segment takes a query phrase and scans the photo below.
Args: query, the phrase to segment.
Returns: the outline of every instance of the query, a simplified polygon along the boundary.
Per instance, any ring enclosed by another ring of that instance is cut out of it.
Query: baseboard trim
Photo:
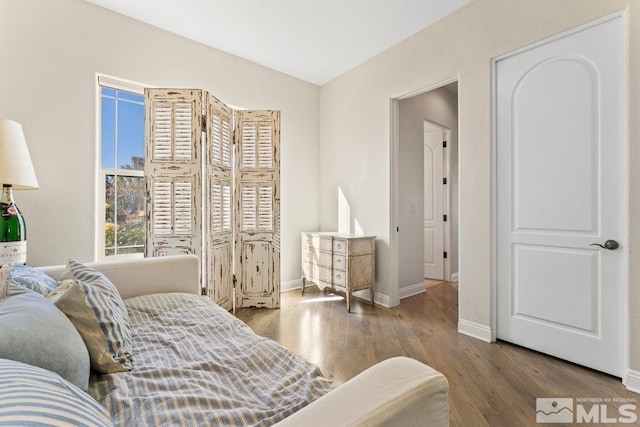
[[[291,281],[281,282],[281,292],[285,292],[299,289],[303,288],[300,280],[293,280]]]
[[[459,274],[457,271],[456,273],[452,273],[451,276],[450,281],[453,282],[458,282],[459,280]]]
[[[628,390],[636,393],[640,394],[640,371],[633,370],[628,368],[626,374],[623,379],[623,383]]]
[[[374,300],[376,305],[378,305],[382,306],[386,308],[391,308],[391,303],[390,305],[391,300],[389,296],[381,293],[376,292],[375,295]]]
[[[384,294],[376,292],[374,298],[375,304],[386,308],[390,308],[390,297]],[[353,293],[353,297],[357,298],[361,300],[369,303],[371,302],[370,293],[371,292],[368,289],[362,290]]]
[[[399,298],[402,299],[422,293],[426,291],[426,286],[424,282],[420,282],[409,286],[403,287],[399,289]]]
[[[465,335],[487,342],[492,342],[492,336],[491,329],[487,326],[463,319],[459,319],[458,324],[458,332]]]

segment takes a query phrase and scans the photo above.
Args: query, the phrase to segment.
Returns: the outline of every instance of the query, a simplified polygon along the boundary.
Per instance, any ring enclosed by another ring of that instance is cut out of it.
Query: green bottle
[[[11,185],[3,184],[2,195],[0,198],[0,260],[1,265],[8,264],[26,264],[26,251],[27,247],[26,236],[26,228],[23,216],[13,200]]]

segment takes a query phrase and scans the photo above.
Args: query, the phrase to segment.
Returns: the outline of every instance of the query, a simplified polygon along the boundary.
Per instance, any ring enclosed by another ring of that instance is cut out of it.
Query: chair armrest
[[[416,360],[405,357],[395,357],[379,363],[368,369],[277,424],[278,427],[313,425],[318,426],[424,426],[445,427],[449,425],[448,390],[448,381],[442,374],[430,367]]]
[[[123,299],[154,293],[183,292],[200,295],[199,260],[195,255],[177,255],[172,256],[149,258],[132,258],[90,263],[85,264],[99,271],[109,278],[116,287]],[[61,266],[53,266],[37,267],[58,281],[66,266]]]

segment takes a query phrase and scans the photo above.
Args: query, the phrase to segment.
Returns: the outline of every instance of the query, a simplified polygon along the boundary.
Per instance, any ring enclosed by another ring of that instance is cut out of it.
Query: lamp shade
[[[0,118],[0,184],[9,184],[15,189],[19,190],[28,189],[38,189],[39,187],[33,167],[24,135],[22,127],[19,123],[8,119]]]

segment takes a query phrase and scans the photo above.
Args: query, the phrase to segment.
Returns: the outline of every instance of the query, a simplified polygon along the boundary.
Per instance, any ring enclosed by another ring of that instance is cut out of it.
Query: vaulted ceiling
[[[97,5],[284,73],[318,85],[325,83],[453,12],[473,0],[135,0],[85,0]]]

